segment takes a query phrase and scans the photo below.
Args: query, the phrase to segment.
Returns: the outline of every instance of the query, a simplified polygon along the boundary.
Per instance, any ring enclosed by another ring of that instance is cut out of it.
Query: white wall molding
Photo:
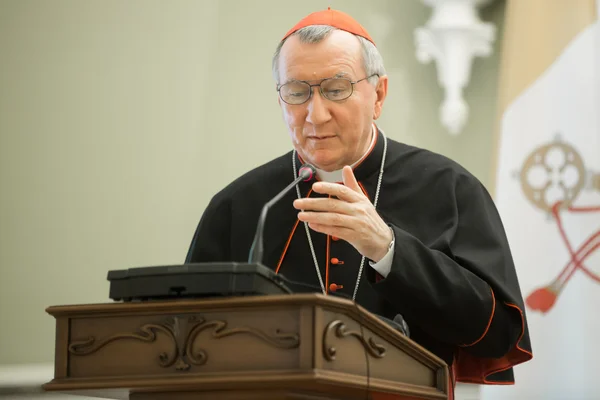
[[[480,385],[458,383],[455,392],[455,396],[456,400],[480,400],[481,398],[480,389]]]
[[[42,392],[41,385],[53,379],[54,375],[54,367],[52,363],[39,363],[37,364],[0,365],[0,390],[7,391],[14,389],[33,391],[38,390]]]
[[[472,62],[475,56],[486,57],[492,53],[492,45],[496,35],[496,29],[493,24],[481,21],[478,14],[478,8],[494,0],[420,0],[432,8],[432,14],[425,26],[415,29],[416,58],[422,63],[426,64],[434,60],[436,62],[438,81],[445,91],[445,96],[440,109],[440,120],[450,134],[456,135],[461,132],[468,118],[469,108],[463,96],[463,90],[468,84],[470,79]]]
[[[47,392],[42,389],[42,385],[50,381],[54,378],[54,367],[53,363],[39,363],[35,364],[0,365],[0,399],[5,400],[31,400],[36,399],[51,400],[99,400],[99,397],[80,396],[57,392]]]

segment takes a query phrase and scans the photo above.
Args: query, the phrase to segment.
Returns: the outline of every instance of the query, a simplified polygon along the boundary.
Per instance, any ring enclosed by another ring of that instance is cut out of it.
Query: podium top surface
[[[128,302],[114,301],[103,303],[88,303],[69,305],[57,305],[46,308],[46,312],[53,316],[69,315],[111,312],[126,312],[142,310],[164,311],[176,309],[182,311],[201,311],[205,308],[215,309],[237,307],[251,307],[273,305],[301,305],[299,304],[329,306],[362,312],[369,314],[367,310],[358,304],[348,299],[341,297],[316,293],[299,293],[297,294],[257,296],[242,296],[220,297],[201,299],[179,299],[136,301]]]

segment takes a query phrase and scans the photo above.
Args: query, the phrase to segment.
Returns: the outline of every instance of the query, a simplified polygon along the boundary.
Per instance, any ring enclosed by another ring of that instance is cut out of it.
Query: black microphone
[[[249,253],[249,263],[254,263],[261,264],[264,250],[263,241],[263,232],[266,218],[269,208],[277,202],[290,190],[298,183],[301,181],[309,182],[314,179],[316,172],[316,168],[310,164],[304,164],[299,170],[298,177],[272,199],[263,206],[258,222],[254,240]]]

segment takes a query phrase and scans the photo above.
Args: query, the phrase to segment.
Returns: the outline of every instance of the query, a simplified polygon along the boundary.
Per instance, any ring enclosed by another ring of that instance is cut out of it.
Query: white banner
[[[597,21],[578,34],[551,65],[507,107],[502,120],[495,198],[510,241],[523,295],[526,301],[533,354],[532,360],[515,368],[515,386],[484,386],[481,391],[483,400],[509,399],[514,400],[600,400],[600,374],[598,370],[600,358],[600,75],[600,29]]]

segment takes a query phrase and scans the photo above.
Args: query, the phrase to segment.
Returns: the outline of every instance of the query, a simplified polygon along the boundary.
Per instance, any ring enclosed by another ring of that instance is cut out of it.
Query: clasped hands
[[[330,195],[330,198],[305,198],[295,200],[293,204],[296,209],[301,210],[298,215],[298,219],[307,223],[311,229],[328,235],[335,236],[348,242],[362,255],[375,262],[379,262],[387,253],[393,236],[389,227],[381,218],[373,205],[362,191],[354,175],[351,167],[345,166],[343,170],[343,184],[323,182],[317,182],[313,184],[313,190],[317,193]]]

